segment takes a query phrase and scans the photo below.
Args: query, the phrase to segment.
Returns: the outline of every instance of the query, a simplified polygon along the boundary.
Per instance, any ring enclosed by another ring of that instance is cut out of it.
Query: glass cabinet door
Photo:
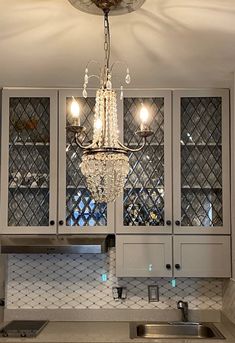
[[[64,90],[60,91],[59,130],[59,218],[59,233],[74,233],[78,234],[91,233],[105,233],[114,232],[114,223],[113,204],[100,203],[96,203],[92,197],[87,187],[85,178],[81,172],[80,166],[83,150],[76,145],[74,138],[74,133],[65,128],[70,123],[71,117],[71,104],[73,97],[77,100],[80,108],[80,113],[81,125],[85,126],[86,130],[84,136],[84,145],[92,140],[95,101],[95,93],[86,99],[82,97],[81,91],[71,90]]]
[[[148,109],[149,115],[149,125],[154,134],[147,139],[147,144],[141,151],[129,153],[130,170],[125,185],[123,194],[117,201],[116,229],[118,233],[171,233],[172,229],[171,167],[171,91],[126,91],[125,97],[123,103],[123,141],[125,145],[131,148],[137,148],[141,141],[135,133],[138,129],[139,125],[138,117],[142,104]]]
[[[57,92],[49,90],[3,90],[2,124],[1,175],[1,233],[6,234],[43,234],[56,232],[56,205],[57,171],[57,156],[56,152],[57,128]]]
[[[174,172],[173,176],[174,192],[174,233],[226,234],[230,232],[229,217],[229,95],[227,90],[218,90],[209,92],[205,91],[178,91],[174,92],[173,117],[173,146],[175,150],[173,154],[173,168]]]

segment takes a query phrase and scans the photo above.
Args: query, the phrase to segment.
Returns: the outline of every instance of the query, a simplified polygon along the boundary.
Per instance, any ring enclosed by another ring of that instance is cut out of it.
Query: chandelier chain
[[[109,10],[105,10],[104,13],[104,43],[105,61],[105,76],[107,79],[107,74],[109,69],[110,59],[110,35],[109,22],[109,18],[108,13],[109,15]]]

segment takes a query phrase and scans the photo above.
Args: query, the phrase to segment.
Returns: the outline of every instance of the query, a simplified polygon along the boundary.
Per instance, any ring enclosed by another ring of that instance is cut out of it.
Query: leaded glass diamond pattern
[[[223,226],[222,211],[222,130],[221,101],[220,97],[189,97],[181,99],[181,195],[181,226],[202,226],[206,227],[219,226]]]
[[[9,105],[10,110],[9,119],[9,172],[8,195],[8,226],[48,226],[49,222],[49,184],[50,162],[49,146],[50,138],[50,99],[46,97],[44,98],[33,97],[17,98],[10,98]]]
[[[124,193],[124,225],[129,226],[155,226],[164,225],[164,138],[164,98],[124,98],[124,141],[127,146],[136,146],[139,142],[139,138],[134,134],[138,127],[138,123],[137,116],[143,102],[148,107],[151,117],[150,126],[154,133],[148,140],[146,146],[142,151],[130,154],[130,169],[125,186]]]
[[[87,226],[107,226],[107,205],[104,203],[95,203],[87,187],[85,178],[81,172],[80,167],[82,151],[77,145],[74,140],[74,134],[67,130],[66,137],[66,226],[78,226],[82,227]],[[87,128],[84,136],[84,142],[88,142],[92,140],[94,113],[95,98],[76,98],[80,106],[81,124]],[[70,118],[70,105],[73,98],[69,97],[66,99],[67,109],[67,118]],[[69,124],[69,120],[67,120],[67,125]]]
[[[182,189],[182,226],[202,226],[206,227],[213,226],[222,226],[222,191],[217,189],[195,189],[191,192],[187,189]]]

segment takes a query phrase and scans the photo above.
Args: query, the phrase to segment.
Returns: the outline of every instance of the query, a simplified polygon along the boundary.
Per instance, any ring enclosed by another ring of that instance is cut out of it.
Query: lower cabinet
[[[181,235],[177,236],[157,235],[117,235],[116,240],[116,273],[117,277],[225,277],[231,277],[230,236],[203,236]]]

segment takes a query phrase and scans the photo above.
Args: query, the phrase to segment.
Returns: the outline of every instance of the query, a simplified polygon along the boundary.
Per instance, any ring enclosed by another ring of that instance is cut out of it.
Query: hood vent
[[[113,235],[61,235],[57,236],[41,235],[19,235],[15,236],[11,235],[12,236],[1,236],[1,254],[36,254],[40,253],[51,254],[61,253],[74,254],[96,254],[108,252],[108,248],[115,245],[115,239]]]

